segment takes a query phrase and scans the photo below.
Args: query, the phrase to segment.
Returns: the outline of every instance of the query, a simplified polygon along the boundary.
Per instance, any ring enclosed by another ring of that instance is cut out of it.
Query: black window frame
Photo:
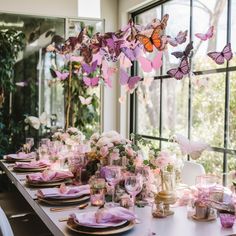
[[[223,184],[226,185],[227,181],[226,175],[228,171],[227,164],[227,154],[236,155],[236,150],[228,148],[229,138],[229,123],[230,101],[230,82],[229,73],[236,70],[236,66],[229,66],[229,62],[227,62],[226,67],[222,68],[208,70],[198,71],[193,71],[193,75],[207,75],[212,74],[225,73],[225,93],[224,116],[224,143],[223,148],[219,147],[211,147],[211,150],[215,152],[223,153]],[[160,149],[162,146],[162,142],[167,142],[170,140],[162,137],[162,86],[163,80],[168,79],[174,79],[167,75],[162,75],[158,76],[154,76],[154,80],[160,80],[160,100],[159,133],[159,137],[142,134],[137,132],[137,89],[130,97],[130,134],[134,133],[142,136],[142,137],[147,139],[159,141]],[[161,13],[163,16],[163,7],[165,3],[173,1],[174,0],[160,0],[138,10],[131,13],[131,18],[135,21],[136,16],[147,11],[157,7],[161,5]],[[191,139],[192,115],[192,83],[190,78],[188,84],[189,89],[188,94],[188,138]],[[227,43],[230,42],[231,36],[231,0],[227,0],[227,37],[226,39]],[[193,0],[189,0],[190,4],[189,11],[190,9],[190,20],[189,18],[190,26],[190,42],[192,39],[192,32],[193,24],[192,20],[193,12]],[[131,76],[137,75],[137,65],[135,62],[131,69]]]

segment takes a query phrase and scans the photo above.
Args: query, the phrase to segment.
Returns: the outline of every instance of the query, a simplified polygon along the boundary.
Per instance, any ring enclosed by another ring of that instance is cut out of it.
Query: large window
[[[148,77],[154,77],[152,85],[148,88],[142,83],[131,97],[131,109],[130,132],[136,133],[141,135],[145,138],[155,141],[160,149],[173,148],[173,144],[168,142],[169,137],[177,132],[190,138],[202,138],[212,146],[211,151],[205,151],[198,161],[203,164],[207,172],[211,173],[222,174],[226,183],[226,174],[236,169],[236,158],[235,160],[236,149],[236,61],[235,57],[229,62],[219,66],[207,56],[207,52],[216,50],[221,51],[227,42],[232,42],[232,48],[234,55],[236,50],[235,36],[236,24],[236,17],[234,17],[236,10],[236,1],[226,0],[167,0],[154,3],[146,8],[134,12],[132,16],[136,22],[145,25],[154,18],[159,18],[168,12],[170,16],[166,30],[166,34],[174,36],[181,30],[188,30],[189,34],[188,40],[194,40],[194,54],[192,60],[192,69],[193,75],[189,78],[183,78],[180,82],[170,77],[165,73],[169,69],[178,66],[179,61],[170,55],[172,51],[180,50],[185,48],[186,44],[180,46],[176,48],[170,47],[164,52],[163,65],[161,69],[153,74],[145,74],[140,70],[138,65],[133,67],[132,73],[141,75],[143,78]],[[215,25],[215,35],[213,39],[204,42],[197,39],[194,34],[198,32],[205,32],[211,25]],[[146,96],[149,99],[142,99]]]

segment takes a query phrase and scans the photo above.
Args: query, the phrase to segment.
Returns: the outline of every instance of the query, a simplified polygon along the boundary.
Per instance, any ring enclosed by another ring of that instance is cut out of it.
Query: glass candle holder
[[[99,178],[97,179],[93,179],[90,183],[90,197],[91,205],[96,206],[101,206],[105,204],[105,198],[106,184],[104,179]]]
[[[220,220],[222,227],[226,228],[230,228],[233,227],[235,219],[235,215],[226,213],[220,213]]]

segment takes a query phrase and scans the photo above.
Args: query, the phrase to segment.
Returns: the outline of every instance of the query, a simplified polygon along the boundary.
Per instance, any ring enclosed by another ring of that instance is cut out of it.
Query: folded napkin
[[[85,195],[89,195],[90,193],[90,186],[88,185],[83,185],[81,186],[65,186],[58,188],[52,188],[42,189],[38,190],[37,195],[42,198],[48,198],[59,199],[63,199],[78,198]]]
[[[30,182],[53,182],[62,180],[70,178],[74,177],[73,176],[72,172],[68,171],[60,171],[50,170],[46,170],[41,173],[35,173],[27,175],[26,176],[27,180]]]
[[[36,168],[44,168],[50,166],[50,163],[46,161],[34,161],[30,162],[16,162],[14,167],[19,168],[29,169]]]
[[[95,226],[105,227],[109,227],[116,226],[116,225],[125,221],[131,221],[136,219],[136,217],[133,212],[132,212],[125,208],[121,207],[112,207],[110,208],[102,208],[97,210],[97,211],[81,213],[74,213],[70,215],[70,218],[72,218],[76,224],[82,225],[85,226],[92,226],[97,227]]]
[[[34,158],[36,157],[36,153],[34,152],[28,153],[20,152],[16,154],[10,154],[6,155],[6,159],[17,159],[15,160],[20,159],[29,159]]]

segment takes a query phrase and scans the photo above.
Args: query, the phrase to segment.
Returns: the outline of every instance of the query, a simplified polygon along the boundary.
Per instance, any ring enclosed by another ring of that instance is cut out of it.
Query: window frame
[[[214,69],[198,71],[193,71],[193,75],[207,75],[212,74],[225,73],[225,93],[224,116],[224,132],[223,147],[211,147],[211,150],[215,152],[223,153],[223,184],[226,185],[227,181],[226,175],[228,171],[227,164],[227,154],[231,154],[236,155],[236,150],[228,148],[229,140],[229,127],[230,123],[229,119],[230,105],[230,80],[229,75],[231,71],[236,71],[236,66],[229,66],[229,62],[227,62],[226,67]],[[162,91],[163,87],[162,86],[163,80],[172,78],[168,75],[161,75],[159,76],[155,76],[153,80],[160,80],[160,97],[159,132],[159,137],[155,136],[146,135],[141,133],[137,133],[137,124],[138,126],[137,117],[137,89],[130,97],[130,134],[135,133],[142,136],[144,138],[152,140],[159,140],[160,150],[162,146],[162,142],[166,142],[170,141],[166,138],[162,137]],[[160,0],[140,9],[131,13],[131,18],[135,21],[136,16],[147,11],[157,7],[161,5],[161,14],[163,15],[164,4],[174,0]],[[188,81],[188,115],[187,119],[188,125],[188,138],[191,139],[192,117],[192,83],[190,78]],[[227,34],[226,39],[227,43],[230,42],[231,34],[231,0],[227,0]],[[192,39],[192,35],[193,23],[192,19],[193,13],[193,0],[189,0],[190,4],[189,10],[190,14],[189,24],[190,26],[189,30],[190,38],[190,42]],[[131,75],[133,76],[137,74],[137,63],[134,63],[131,69]],[[188,156],[188,160],[190,159]]]

